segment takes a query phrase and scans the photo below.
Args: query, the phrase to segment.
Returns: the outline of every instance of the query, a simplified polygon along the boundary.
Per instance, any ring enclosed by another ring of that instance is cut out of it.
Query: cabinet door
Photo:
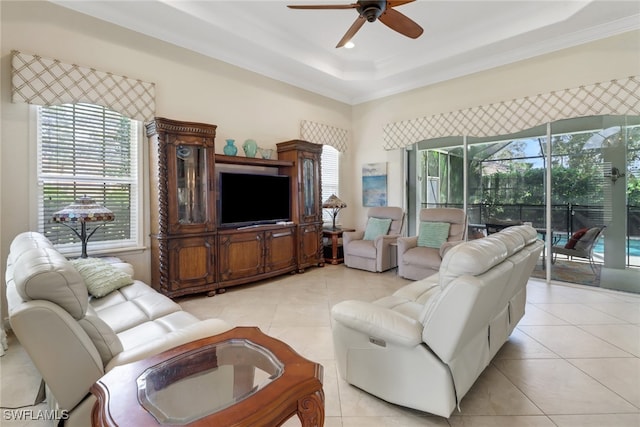
[[[213,153],[213,147],[208,147],[207,138],[203,138],[174,135],[169,135],[167,159],[169,165],[167,169],[168,180],[169,226],[169,233],[193,233],[210,231],[214,230],[213,205],[214,195],[209,177],[213,172],[212,167],[213,161],[210,157]]]
[[[257,275],[264,272],[264,232],[243,232],[245,233],[219,234],[218,281],[232,280]]]
[[[301,222],[306,223],[313,222],[321,220],[320,181],[320,164],[318,156],[315,153],[301,152],[299,160],[300,192],[300,198],[299,206],[301,207],[300,214]]]
[[[199,288],[198,291],[203,291],[209,288],[213,289],[215,284],[215,276],[213,267],[215,264],[215,240],[213,236],[207,237],[197,237],[170,239],[168,242],[169,276],[169,292],[173,295],[178,295],[191,288]]]
[[[296,265],[295,236],[295,229],[292,227],[284,229],[265,232],[265,245],[266,249],[265,266],[265,272],[275,271],[288,268],[292,266]]]
[[[302,269],[312,265],[322,264],[323,257],[322,250],[322,223],[317,223],[315,224],[303,225],[299,227],[298,246],[298,263],[299,269]]]

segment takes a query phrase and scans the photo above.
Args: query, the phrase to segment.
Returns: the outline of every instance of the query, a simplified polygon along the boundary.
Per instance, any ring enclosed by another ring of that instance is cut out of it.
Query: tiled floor
[[[325,368],[326,426],[360,427],[469,426],[527,427],[640,426],[640,295],[602,290],[594,288],[529,281],[526,314],[511,337],[462,401],[460,407],[449,419],[434,416],[386,403],[351,386],[338,377],[333,356],[329,311],[332,305],[346,299],[374,300],[390,293],[408,282],[391,272],[376,274],[330,265],[323,268],[308,269],[304,274],[289,275],[252,285],[234,288],[212,298],[202,296],[179,299],[185,309],[201,317],[219,317],[235,325],[259,326],[263,331],[288,343],[303,356],[323,364]],[[34,400],[39,378],[14,339],[8,353],[0,359],[0,404],[4,407],[27,405]],[[46,422],[21,424],[2,417],[1,426],[47,426]],[[297,419],[291,419],[284,426],[300,425]]]

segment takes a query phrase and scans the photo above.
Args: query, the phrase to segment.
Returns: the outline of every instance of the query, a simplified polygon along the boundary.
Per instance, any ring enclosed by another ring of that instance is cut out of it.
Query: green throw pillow
[[[368,220],[364,235],[363,240],[375,240],[379,236],[387,234],[389,230],[391,225],[392,219],[385,219],[372,217]]]
[[[90,294],[98,298],[102,297],[122,287],[133,283],[131,276],[103,260],[98,258],[79,258],[70,261],[83,278]]]
[[[447,241],[449,235],[450,223],[432,222],[421,222],[419,228],[417,245],[423,247],[427,247],[439,249],[443,243]]]

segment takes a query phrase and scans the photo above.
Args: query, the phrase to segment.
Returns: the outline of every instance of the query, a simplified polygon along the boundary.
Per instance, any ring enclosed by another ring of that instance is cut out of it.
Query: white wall
[[[34,154],[29,142],[32,137],[28,105],[10,103],[10,51],[14,49],[57,59],[156,83],[157,115],[169,118],[218,124],[217,151],[221,153],[224,139],[256,139],[261,146],[272,147],[278,142],[299,137],[299,120],[311,120],[351,130],[351,146],[341,157],[341,183],[340,196],[349,206],[340,212],[340,221],[344,226],[363,227],[366,210],[362,205],[361,168],[364,163],[388,162],[390,205],[403,205],[402,152],[383,150],[383,128],[386,123],[425,116],[587,84],[640,74],[640,32],[634,32],[503,67],[352,107],[293,87],[70,11],[47,2],[1,1],[1,19],[0,68],[1,74],[0,197],[0,272],[3,276],[9,242],[18,232],[36,229],[33,203],[35,192]],[[147,252],[121,256],[135,265],[138,276],[146,281],[150,277]],[[2,289],[2,312],[7,313]]]

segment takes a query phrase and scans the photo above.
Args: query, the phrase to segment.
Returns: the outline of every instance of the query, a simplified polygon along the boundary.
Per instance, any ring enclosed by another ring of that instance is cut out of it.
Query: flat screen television
[[[219,194],[218,217],[219,227],[235,227],[273,223],[280,221],[288,221],[290,217],[290,176],[227,172],[219,172]]]

